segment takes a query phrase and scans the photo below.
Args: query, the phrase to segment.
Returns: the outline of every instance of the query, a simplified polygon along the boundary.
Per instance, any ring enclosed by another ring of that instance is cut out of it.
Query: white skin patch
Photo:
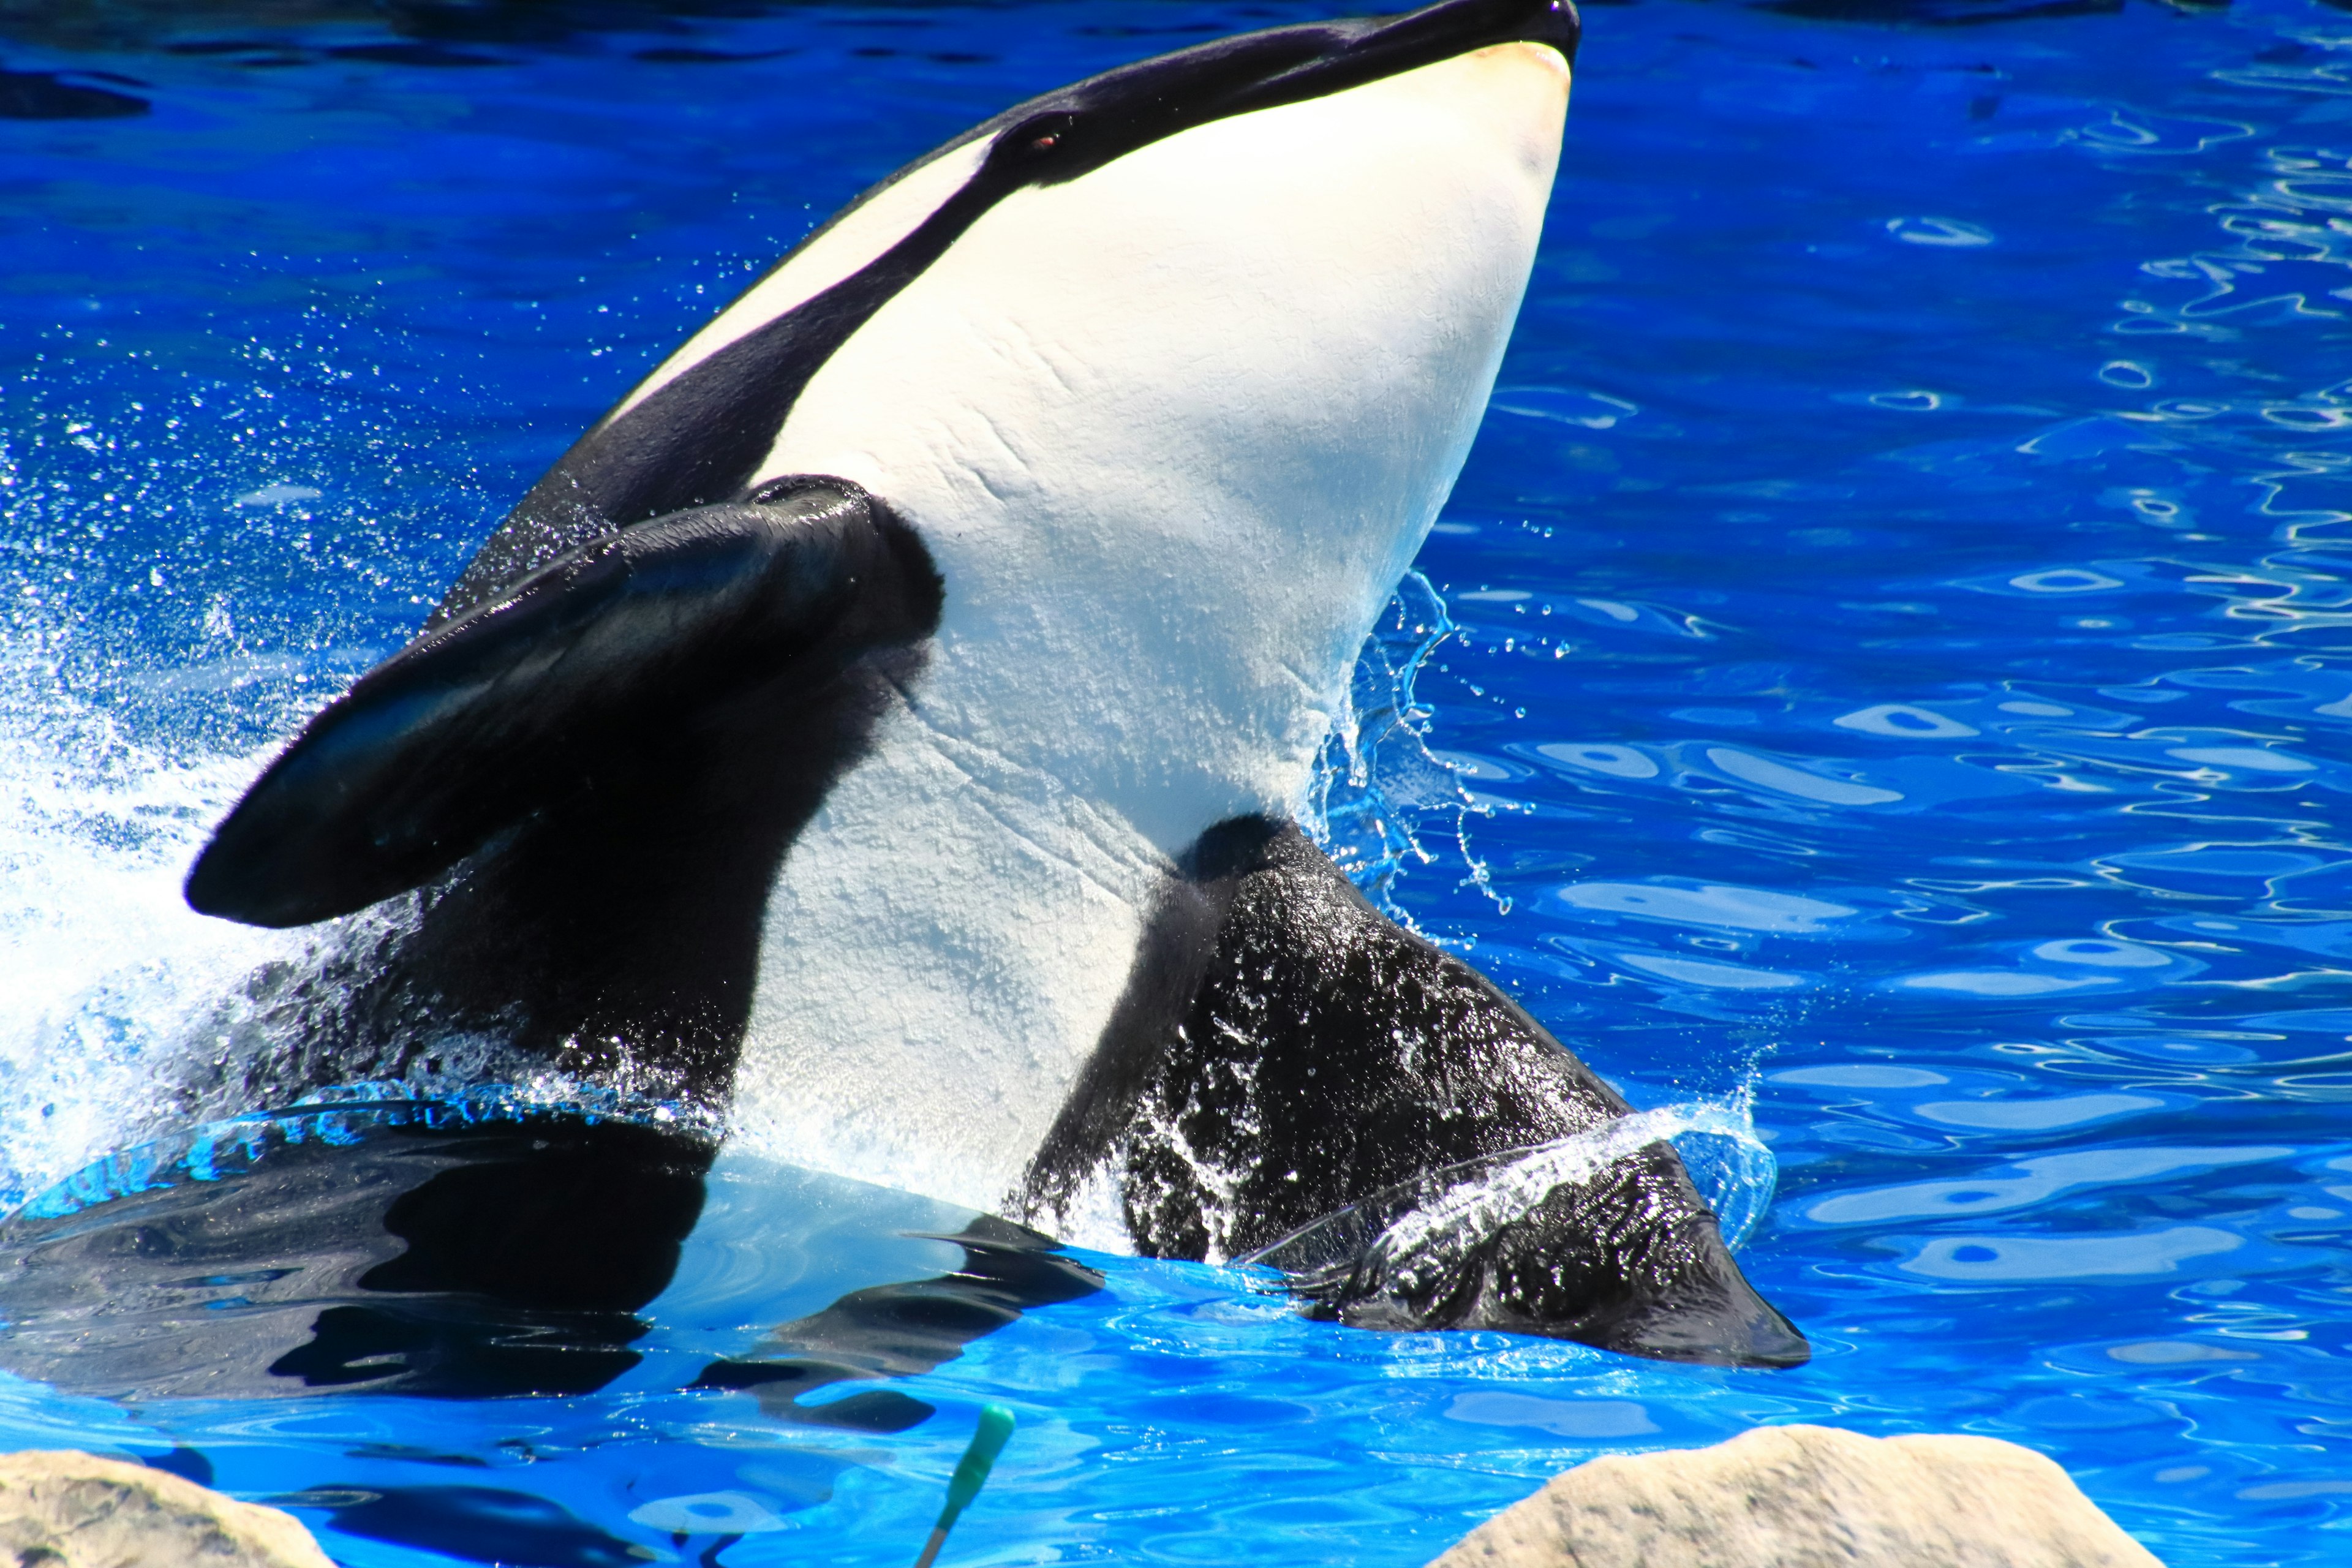
[[[1555,49],[1504,44],[1327,97],[1215,121],[1140,149],[1069,184],[1014,192],[856,332],[808,384],[760,476],[836,474],[873,489],[921,533],[946,579],[946,607],[926,672],[793,847],[770,902],[753,1017],[735,1080],[736,1138],[770,1155],[982,1208],[999,1207],[1050,1127],[1127,982],[1145,919],[1177,856],[1218,821],[1294,809],[1363,637],[1433,521],[1473,438],[1530,269],[1559,150],[1570,75]]]

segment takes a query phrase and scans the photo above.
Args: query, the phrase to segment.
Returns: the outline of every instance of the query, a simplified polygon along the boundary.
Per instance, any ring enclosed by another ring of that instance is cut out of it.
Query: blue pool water
[[[736,1352],[861,1268],[933,1268],[961,1216],[778,1171],[739,1172],[714,1204],[813,1215],[809,1246],[712,1251],[662,1300],[637,1373],[579,1398],[188,1397],[131,1405],[0,1380],[0,1441],[169,1458],[242,1496],[287,1499],[349,1564],[908,1562],[983,1402],[1011,1405],[1022,1425],[948,1560],[1415,1563],[1557,1469],[1601,1452],[1712,1442],[1760,1421],[1991,1434],[2045,1451],[2173,1567],[2340,1563],[2352,1553],[2352,15],[2305,0],[2207,5],[1643,2],[1591,9],[1561,179],[1502,392],[1420,572],[1386,645],[1450,624],[1415,680],[1435,773],[1408,735],[1371,747],[1378,799],[1335,784],[1331,836],[1424,931],[1460,945],[1641,1106],[1749,1104],[1779,1182],[1742,1264],[1816,1346],[1801,1371],[1728,1373],[1488,1333],[1386,1336],[1305,1321],[1242,1273],[1088,1255],[1106,1289],[1034,1311],[893,1388],[937,1413],[895,1434],[778,1420],[745,1391],[681,1391],[676,1365]],[[299,942],[202,922],[177,905],[176,879],[212,819],[305,711],[402,641],[502,510],[584,424],[771,258],[874,177],[1020,96],[1143,54],[1325,7],[1128,1],[688,16],[646,9],[417,9],[408,37],[351,19],[143,35],[132,6],[110,48],[17,25],[0,105],[97,101],[117,114],[0,121],[0,1188],[19,1203],[103,1156],[241,1110],[231,1087],[179,1094],[178,1042],[247,972]]]

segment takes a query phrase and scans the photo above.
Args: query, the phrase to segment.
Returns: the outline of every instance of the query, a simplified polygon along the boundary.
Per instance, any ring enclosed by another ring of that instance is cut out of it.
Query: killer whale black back
[[[1067,186],[1207,126],[1325,100],[1510,45],[1573,54],[1578,25],[1565,0],[1454,0],[1401,18],[1276,29],[1142,63],[1023,105],[908,169],[818,234],[569,451],[485,546],[414,642],[317,717],[225,821],[187,882],[195,909],[261,925],[301,925],[399,899],[394,918],[274,1003],[311,1079],[396,1077],[446,1034],[487,1035],[567,1070],[610,1074],[709,1104],[740,1098],[755,997],[791,1006],[764,962],[808,935],[773,930],[780,875],[816,851],[812,826],[948,680],[942,659],[983,645],[957,623],[972,546],[934,497],[908,504],[888,470],[775,472],[814,385],[871,327],[1021,196]],[[1140,930],[1099,1033],[1072,1045],[1081,1062],[1000,1205],[1040,1223],[1062,1223],[1092,1184],[1110,1184],[1135,1249],[1160,1257],[1229,1257],[1422,1171],[1589,1132],[1626,1113],[1626,1104],[1475,971],[1380,918],[1295,828],[1258,808],[1202,817],[1136,889]],[[1802,1338],[1743,1280],[1670,1149],[1658,1143],[1452,1258],[1417,1321],[1522,1329],[1666,1358],[1780,1366],[1804,1358]],[[1501,340],[1464,362],[1469,426],[1433,446],[1457,465]],[[825,246],[874,253],[831,278]],[[937,864],[914,820],[898,852]],[[820,286],[783,300],[797,260]]]

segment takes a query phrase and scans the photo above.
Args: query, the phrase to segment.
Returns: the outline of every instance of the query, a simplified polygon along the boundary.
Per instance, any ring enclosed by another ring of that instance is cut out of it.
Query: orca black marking
[[[408,905],[277,1005],[310,1081],[399,1075],[439,1039],[464,1036],[724,1108],[736,1146],[814,1168],[1087,1229],[1109,1202],[1123,1243],[1160,1256],[1227,1258],[1417,1175],[1607,1124],[1627,1107],[1475,972],[1381,921],[1285,819],[1310,772],[1355,652],[1467,453],[1533,258],[1578,30],[1567,0],[1453,0],[1402,17],[1275,29],[1135,65],[1020,106],[880,185],[782,262],[577,444],[494,534],[415,641],[320,715],[231,814],[189,878],[196,909],[264,925],[304,924],[401,897]],[[1675,1359],[1790,1365],[1804,1343],[1742,1280],[1669,1147],[1660,1142],[1479,1240],[1416,1296],[1320,1289],[1324,1309],[1355,1320],[1508,1327]]]
[[[571,551],[466,615],[426,632],[327,709],[248,792],[194,866],[186,892],[195,909],[265,926],[308,924],[419,887],[490,843],[484,864],[431,894],[421,921],[378,973],[345,977],[358,994],[323,1026],[353,1053],[352,1029],[424,1016],[499,1030],[523,1048],[551,1055],[625,1041],[637,1062],[688,1093],[723,1090],[749,1007],[761,905],[788,846],[838,772],[855,761],[888,690],[920,668],[919,638],[938,622],[940,585],[919,539],[878,501],[845,481],[811,479],[618,531]]]
[[[974,142],[992,141],[984,163],[946,202],[876,259],[598,424],[542,478],[462,574],[427,626],[465,611],[520,574],[613,528],[740,497],[812,374],[873,313],[932,263],[988,209],[1022,186],[1066,183],[1153,141],[1210,121],[1315,98],[1491,44],[1528,39],[1556,43],[1572,57],[1580,30],[1574,10],[1564,0],[1460,0],[1399,17],[1335,20],[1235,37],[1119,68],[1018,105],[898,174],[810,237],[810,244],[908,175]]]

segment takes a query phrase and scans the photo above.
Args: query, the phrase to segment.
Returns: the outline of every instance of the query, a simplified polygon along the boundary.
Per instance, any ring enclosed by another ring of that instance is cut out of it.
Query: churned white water
[[[180,880],[210,826],[264,761],[264,755],[171,755],[131,736],[117,720],[66,689],[56,665],[36,648],[0,645],[0,947],[7,955],[0,990],[0,1203],[13,1203],[100,1151],[148,1136],[179,1114],[174,1055],[257,967],[301,951],[299,933],[266,932],[194,915],[180,899]]]

